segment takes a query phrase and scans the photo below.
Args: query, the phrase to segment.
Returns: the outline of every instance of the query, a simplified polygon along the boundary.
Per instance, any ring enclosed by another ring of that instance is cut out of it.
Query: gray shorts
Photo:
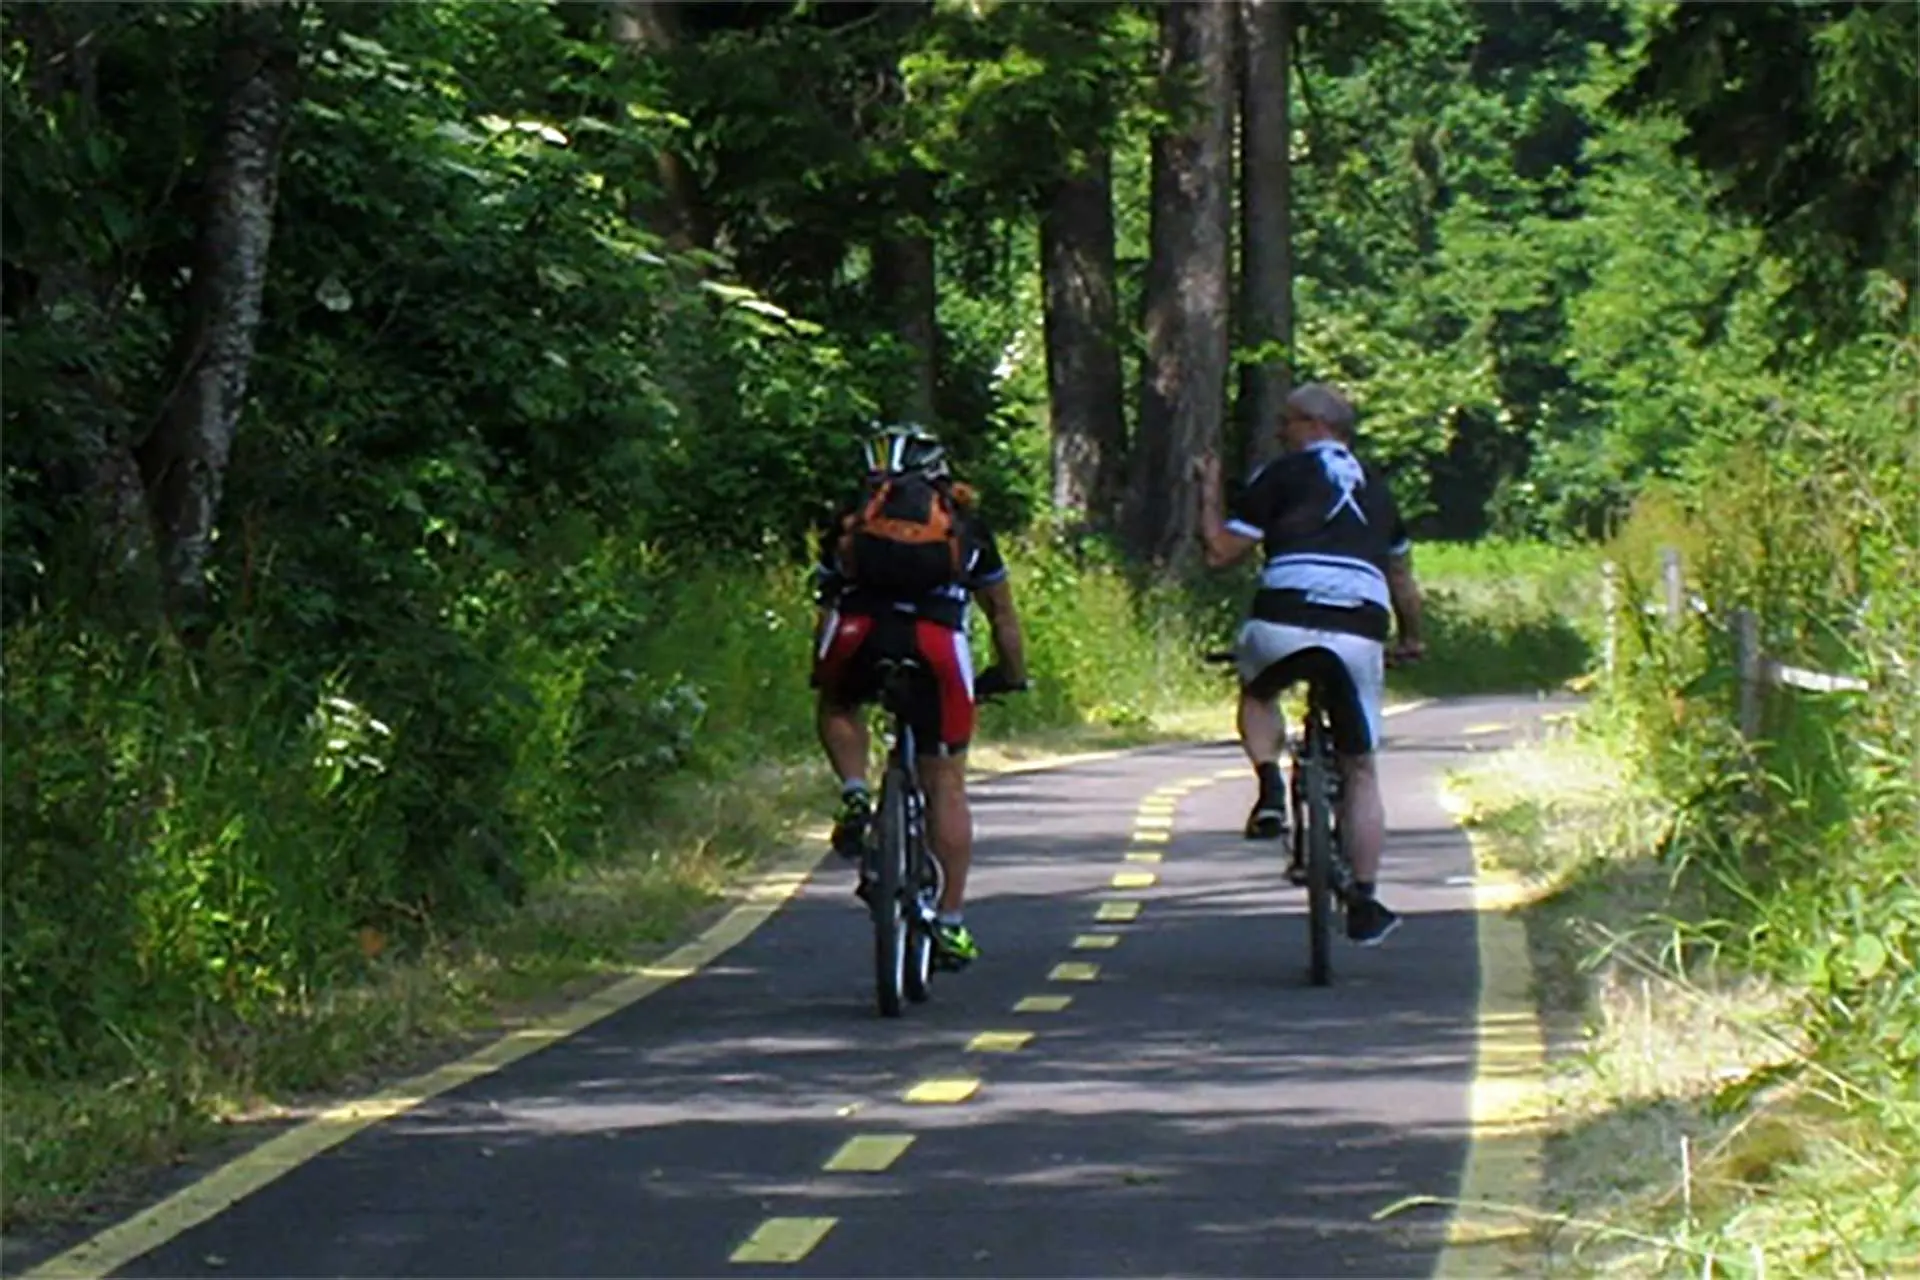
[[[1329,708],[1337,751],[1347,755],[1364,755],[1376,750],[1382,739],[1382,707],[1384,692],[1384,647],[1380,642],[1354,635],[1257,620],[1244,622],[1235,643],[1236,664],[1243,689],[1262,698],[1273,698],[1289,686],[1319,674],[1332,693]]]

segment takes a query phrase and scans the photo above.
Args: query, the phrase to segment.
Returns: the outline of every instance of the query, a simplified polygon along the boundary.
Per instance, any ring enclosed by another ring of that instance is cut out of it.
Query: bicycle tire
[[[884,776],[877,825],[877,858],[871,903],[875,934],[876,999],[881,1016],[900,1017],[906,981],[907,946],[910,924],[902,888],[907,868],[908,838],[905,770],[893,763]]]
[[[1313,986],[1327,986],[1331,980],[1332,882],[1331,809],[1328,798],[1327,771],[1329,765],[1323,737],[1316,726],[1309,729],[1306,757],[1304,786],[1307,814],[1307,881],[1309,944],[1309,979]]]
[[[924,801],[918,805],[920,818],[908,828],[912,834],[909,850],[911,905],[906,964],[904,972],[904,992],[913,1003],[923,1003],[930,999],[935,946],[930,912],[935,908],[942,888],[941,867],[925,846]]]

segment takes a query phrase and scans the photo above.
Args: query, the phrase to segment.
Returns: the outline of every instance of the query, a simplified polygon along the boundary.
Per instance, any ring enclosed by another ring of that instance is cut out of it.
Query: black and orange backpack
[[[923,595],[962,580],[965,570],[965,550],[960,507],[968,495],[917,472],[886,477],[874,488],[862,506],[844,519],[838,550],[843,571],[861,587],[902,598]]]

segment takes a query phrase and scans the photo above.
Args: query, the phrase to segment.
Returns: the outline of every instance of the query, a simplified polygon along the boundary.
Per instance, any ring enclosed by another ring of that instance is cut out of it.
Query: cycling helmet
[[[946,450],[936,435],[915,424],[907,423],[882,427],[870,436],[863,446],[863,461],[869,477],[912,474],[919,474],[931,479],[944,479],[949,473]]]

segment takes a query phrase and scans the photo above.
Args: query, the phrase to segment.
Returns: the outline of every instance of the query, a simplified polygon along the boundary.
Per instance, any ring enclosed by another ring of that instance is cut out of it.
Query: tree
[[[1260,463],[1291,385],[1292,347],[1291,67],[1292,17],[1290,0],[1241,0],[1242,42],[1238,68],[1240,120],[1240,320],[1242,353],[1236,411],[1248,473]]]
[[[1195,556],[1196,490],[1189,465],[1202,451],[1217,449],[1221,438],[1228,357],[1231,131],[1236,8],[1227,4],[1170,4],[1161,8],[1160,74],[1175,115],[1153,141],[1151,244],[1144,298],[1146,352],[1138,433],[1131,461],[1132,543],[1142,556],[1176,572],[1191,565]]]
[[[159,534],[163,586],[174,611],[196,613],[206,604],[206,569],[227,463],[246,395],[272,240],[281,152],[298,63],[297,10],[274,0],[243,0],[221,14],[220,91],[195,251],[188,321],[178,337],[178,385],[157,426],[136,452]]]

